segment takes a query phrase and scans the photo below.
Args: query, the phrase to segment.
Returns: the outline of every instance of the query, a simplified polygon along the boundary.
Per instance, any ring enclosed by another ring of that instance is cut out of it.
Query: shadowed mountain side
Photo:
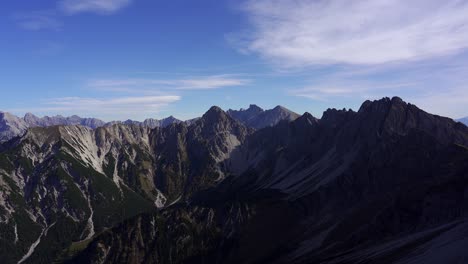
[[[234,153],[248,162],[238,175],[229,177],[216,187],[200,191],[188,202],[177,203],[157,213],[136,217],[94,239],[92,243],[71,261],[77,263],[143,263],[147,262],[166,263],[408,263],[425,263],[438,260],[461,261],[467,254],[456,250],[467,246],[466,218],[468,211],[466,196],[468,192],[468,128],[447,118],[431,115],[397,98],[365,102],[358,112],[328,109],[319,121],[307,113],[293,122],[282,122],[275,126],[263,129],[247,137],[245,143],[239,146]],[[127,236],[139,239],[126,241]]]

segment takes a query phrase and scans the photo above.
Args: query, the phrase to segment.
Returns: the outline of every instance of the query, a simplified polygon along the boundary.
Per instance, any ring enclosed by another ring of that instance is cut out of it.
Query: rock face
[[[257,129],[273,126],[284,120],[287,121],[292,121],[299,117],[299,115],[281,106],[278,106],[274,108],[269,110],[265,110],[255,105],[250,105],[248,109],[235,110],[231,110],[231,109],[227,111],[228,115],[238,120],[247,126]]]
[[[23,120],[9,113],[5,112],[0,112],[0,143],[20,135],[24,133],[28,127],[27,123]]]
[[[61,126],[28,129],[24,136],[0,145],[0,256],[4,263],[15,263],[21,260],[31,263],[67,262],[74,263],[456,263],[468,258],[465,249],[468,245],[468,128],[450,119],[429,114],[396,97],[364,102],[359,111],[328,109],[320,120],[307,113],[290,122],[283,122],[254,131],[217,107],[213,107],[189,126],[182,122],[155,128],[120,124],[93,130],[82,126]]]

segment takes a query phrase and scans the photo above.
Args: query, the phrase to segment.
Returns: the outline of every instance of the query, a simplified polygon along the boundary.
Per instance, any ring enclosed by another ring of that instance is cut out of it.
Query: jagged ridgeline
[[[132,124],[116,124],[93,129],[82,126],[60,126],[28,128],[25,134],[0,145],[0,257],[3,263],[301,263],[444,263],[468,259],[465,249],[468,243],[468,127],[450,119],[429,114],[397,98],[385,98],[377,101],[366,101],[358,111],[328,109],[320,120],[307,113],[299,116],[281,107],[265,111],[254,105],[245,110],[225,112],[215,106],[199,119],[189,122],[175,122],[167,126],[154,128]]]
[[[79,125],[95,129],[101,127],[106,127],[118,124],[133,125],[149,128],[154,128],[159,127],[163,128],[173,124],[184,123],[188,126],[194,123],[199,119],[199,117],[183,121],[171,116],[161,119],[148,118],[142,122],[133,120],[105,122],[99,119],[93,118],[82,118],[75,115],[68,117],[64,117],[59,115],[50,117],[46,116],[41,118],[29,113],[21,118],[7,112],[0,112],[0,143],[7,141],[17,136],[21,136],[26,132],[28,128],[37,127],[44,127],[62,125]],[[299,115],[281,106],[278,106],[270,110],[264,110],[255,105],[250,105],[249,109],[233,110],[228,110],[227,114],[247,126],[257,129],[275,125],[283,120],[287,120],[291,121],[299,117]]]
[[[66,258],[70,252],[86,243],[95,235],[127,219],[143,212],[151,211],[177,201],[186,199],[198,190],[212,187],[229,175],[228,164],[224,162],[230,154],[252,131],[225,114],[221,109],[214,107],[189,128],[185,123],[175,123],[164,128],[151,128],[135,125],[118,124],[93,129],[82,126],[55,126],[30,128],[23,136],[3,144],[0,154],[0,216],[1,238],[0,255],[3,263],[15,263],[19,260],[34,263],[50,263],[61,257]]]

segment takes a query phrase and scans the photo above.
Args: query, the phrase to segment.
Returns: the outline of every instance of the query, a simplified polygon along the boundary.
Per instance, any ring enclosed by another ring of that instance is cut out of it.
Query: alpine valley
[[[448,118],[429,114],[397,97],[364,102],[358,111],[327,109],[319,119],[308,113],[299,115],[281,106],[266,111],[253,104],[247,109],[225,111],[213,105],[201,118],[184,121],[171,117],[162,120],[148,119],[144,121],[104,122],[98,119],[60,116],[40,118],[30,114],[20,118],[8,113],[0,113],[0,263],[18,263],[465,263],[468,256],[468,126]]]

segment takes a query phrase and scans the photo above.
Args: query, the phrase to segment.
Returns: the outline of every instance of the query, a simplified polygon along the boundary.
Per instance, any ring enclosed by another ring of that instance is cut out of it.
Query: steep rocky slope
[[[320,120],[307,113],[294,121],[263,129],[247,137],[245,143],[236,148],[229,160],[243,165],[241,169],[215,187],[198,192],[188,202],[182,201],[157,212],[140,215],[98,236],[70,262],[75,263],[441,263],[459,263],[468,257],[464,249],[468,244],[467,200],[468,186],[468,127],[447,118],[431,115],[397,98],[385,98],[374,102],[366,101],[357,112],[328,109]]]

